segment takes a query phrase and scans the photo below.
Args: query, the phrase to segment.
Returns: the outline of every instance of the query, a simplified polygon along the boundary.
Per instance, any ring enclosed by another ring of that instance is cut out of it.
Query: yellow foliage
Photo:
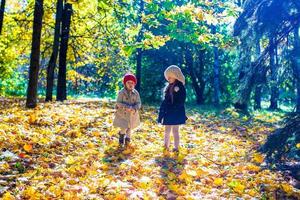
[[[7,120],[0,120],[0,149],[7,149],[9,153],[0,152],[0,173],[10,174],[19,178],[15,183],[15,187],[6,190],[2,197],[8,199],[14,199],[13,195],[19,190],[20,199],[128,199],[130,195],[145,199],[163,199],[167,197],[181,199],[199,199],[196,193],[201,193],[201,198],[210,199],[213,191],[215,197],[234,198],[260,198],[264,197],[254,188],[260,188],[263,183],[268,191],[274,191],[280,188],[289,195],[297,196],[298,194],[289,183],[282,182],[283,178],[279,172],[261,169],[258,164],[263,163],[264,155],[252,151],[256,143],[237,136],[238,128],[232,133],[228,127],[239,127],[242,119],[228,120],[211,115],[207,116],[191,112],[187,114],[191,116],[191,122],[181,128],[180,136],[182,148],[179,153],[168,151],[163,152],[163,127],[158,126],[155,122],[156,115],[153,107],[145,107],[141,113],[143,125],[136,131],[132,132],[132,140],[131,145],[125,148],[118,147],[118,130],[112,127],[111,121],[114,110],[114,104],[107,102],[103,103],[86,101],[70,100],[65,103],[51,103],[43,104],[34,110],[34,114],[29,110],[24,110],[21,103],[11,108],[2,107],[2,113],[0,117]],[[257,141],[265,139],[265,130],[270,130],[262,124],[253,124],[246,128],[250,132],[256,132],[253,136]],[[38,120],[28,120],[29,115],[38,116]],[[12,126],[11,122],[18,120],[18,126]],[[220,129],[228,134],[215,134]],[[47,121],[51,122],[46,125],[39,125]],[[263,134],[258,130],[264,129]],[[270,198],[269,193],[264,193]]]
[[[217,178],[214,180],[214,184],[217,186],[222,186],[223,184],[223,178]]]
[[[293,191],[293,187],[291,185],[284,183],[282,184],[281,185],[282,189],[289,195],[291,195]]]
[[[23,149],[27,152],[31,152],[32,150],[32,145],[30,144],[25,144],[23,147]]]
[[[15,197],[14,196],[9,193],[11,192],[7,192],[3,195],[2,200],[15,200]]]
[[[253,157],[254,162],[261,163],[265,160],[264,159],[263,155],[259,154],[260,153],[255,153]]]
[[[71,165],[75,163],[76,161],[73,156],[69,156],[65,159],[65,163],[69,165]]]

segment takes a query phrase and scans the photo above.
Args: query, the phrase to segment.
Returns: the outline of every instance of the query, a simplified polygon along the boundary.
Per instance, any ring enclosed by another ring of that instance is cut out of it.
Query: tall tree
[[[271,94],[270,105],[269,109],[273,110],[278,109],[278,100],[279,96],[278,85],[278,80],[277,82],[278,76],[278,62],[277,49],[277,45],[275,45],[275,40],[272,36],[272,38],[270,38],[270,53],[270,61],[271,79]]]
[[[246,0],[236,0],[235,3],[240,7],[242,7],[245,1]]]
[[[213,69],[213,86],[214,90],[213,101],[214,105],[218,106],[220,102],[220,72],[219,55],[219,50],[215,43],[215,45],[213,47],[214,60]],[[217,28],[214,24],[212,27],[212,34],[216,34],[217,32],[216,30]]]
[[[294,32],[294,42],[293,59],[293,69],[296,82],[297,95],[296,100],[296,110],[299,114],[300,112],[300,38],[299,34],[300,28],[300,22],[298,22],[295,27]]]
[[[192,84],[193,87],[195,91],[197,104],[201,104],[203,100],[201,97],[201,88],[199,87],[199,83],[198,83],[194,68],[195,63],[192,49],[189,49],[188,45],[186,48],[181,48],[186,52],[185,55],[185,63],[188,69],[189,74],[191,78]]]
[[[142,56],[143,52],[142,48],[138,48],[137,50],[136,57],[136,71],[137,83],[136,88],[140,93],[141,87],[141,81],[142,73],[141,75],[142,67]],[[138,23],[141,24],[141,29],[138,35],[137,42],[140,43],[144,37],[143,28],[142,16],[144,12],[144,0],[140,0],[139,7],[138,19]]]
[[[247,43],[248,41],[244,39],[241,39],[241,45],[240,49],[242,49],[240,52],[240,61],[239,78],[238,76],[239,82],[239,87],[237,91],[238,95],[234,107],[245,111],[248,109],[248,103],[250,99],[252,88],[254,84],[254,73],[252,69],[250,56],[246,54],[251,51],[251,49]]]
[[[59,51],[59,45],[61,29],[61,21],[63,9],[63,0],[57,0],[56,11],[55,27],[54,38],[52,54],[51,55],[47,70],[47,77],[46,96],[46,101],[52,101],[53,88],[54,80],[54,73],[57,61],[57,59]]]
[[[199,104],[203,104],[204,102],[204,97],[203,92],[204,94],[205,83],[202,76],[203,76],[203,72],[204,64],[203,62],[204,50],[200,50],[198,54],[198,62],[195,62],[194,55],[193,57],[193,52],[187,47],[185,51],[186,53],[186,57],[185,55],[186,60],[186,64],[189,72],[190,78],[191,76],[192,85],[195,91],[196,97],[196,103]],[[199,70],[199,73],[196,73],[195,69],[195,65]]]
[[[204,92],[206,85],[206,83],[204,79],[204,67],[205,63],[204,59],[206,50],[204,49],[200,49],[198,53],[198,72],[196,73],[198,82],[199,82],[200,92],[199,96],[197,98],[197,102],[200,104],[204,104],[205,99],[204,96]]]
[[[40,60],[40,54],[41,32],[42,28],[43,8],[43,0],[37,0],[35,1],[34,14],[33,28],[32,39],[32,44],[30,60],[29,77],[28,87],[27,90],[27,96],[26,107],[31,108],[32,108],[36,107],[37,101],[37,93],[38,79]]]
[[[263,74],[258,74],[258,82],[255,88],[254,103],[254,110],[261,109],[261,103],[263,83]],[[255,49],[255,60],[258,59],[261,53],[260,41],[260,37],[258,37],[256,38]]]
[[[60,46],[59,61],[58,84],[57,82],[57,100],[59,101],[63,101],[67,99],[66,82],[66,67],[67,53],[69,36],[71,20],[72,10],[72,5],[68,3],[66,3],[64,7],[62,18],[62,34]]]
[[[0,11],[0,36],[2,32],[2,30],[4,17],[5,7],[5,0],[1,0]]]
[[[251,90],[256,78],[255,76],[258,72],[263,73],[265,69],[264,64],[269,57],[271,62],[276,62],[276,53],[274,49],[278,44],[282,43],[285,39],[293,30],[296,22],[299,21],[300,12],[291,12],[291,11],[299,8],[297,1],[266,0],[249,0],[245,2],[244,11],[237,20],[234,29],[235,35],[239,35],[241,37],[241,41],[246,40],[249,42],[242,46],[244,54],[250,53],[250,47],[253,46],[255,35],[264,35],[270,37],[274,37],[274,41],[270,42],[268,46],[264,50],[259,57],[254,63],[252,67],[248,67],[248,70],[243,70],[244,66],[244,62],[241,62],[241,70],[240,77],[244,77],[244,80],[240,79],[238,94],[238,100],[234,106],[237,108],[247,109],[247,105],[249,102],[249,98]],[[278,89],[274,92],[274,103],[278,98]],[[275,9],[279,12],[274,13]],[[247,79],[253,81],[244,81]],[[249,95],[243,95],[248,93]],[[277,80],[273,78],[273,80]]]

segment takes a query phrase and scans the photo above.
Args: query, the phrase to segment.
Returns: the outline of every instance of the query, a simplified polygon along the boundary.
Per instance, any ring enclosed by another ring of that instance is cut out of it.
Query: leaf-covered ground
[[[118,148],[117,139],[117,130],[112,127],[114,108],[113,102],[79,100],[62,103],[41,103],[35,110],[24,109],[24,101],[1,99],[0,104],[0,196],[4,199],[223,199],[235,199],[239,197],[246,199],[254,198],[265,199],[297,199],[300,195],[299,191],[292,187],[286,178],[278,172],[269,170],[264,167],[263,156],[255,151],[275,127],[276,122],[281,118],[268,114],[257,114],[253,119],[241,118],[233,110],[228,110],[218,115],[192,110],[188,111],[189,119],[188,124],[181,129],[181,141],[182,147],[179,154],[163,152],[163,127],[156,124],[156,108],[146,106],[142,112],[142,126],[132,136],[132,145],[124,149]]]

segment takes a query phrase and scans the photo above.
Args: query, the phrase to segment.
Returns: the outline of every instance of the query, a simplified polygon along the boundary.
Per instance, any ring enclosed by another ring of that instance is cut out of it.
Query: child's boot
[[[124,145],[125,141],[124,142],[125,138],[125,134],[123,134],[119,133],[119,145],[122,146]]]
[[[129,145],[131,140],[130,137],[125,137],[125,145]]]

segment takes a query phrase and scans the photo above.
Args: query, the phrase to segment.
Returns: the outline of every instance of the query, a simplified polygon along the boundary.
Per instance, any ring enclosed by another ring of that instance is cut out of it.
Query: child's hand
[[[132,108],[127,108],[127,112],[133,113],[137,111],[136,110]]]

